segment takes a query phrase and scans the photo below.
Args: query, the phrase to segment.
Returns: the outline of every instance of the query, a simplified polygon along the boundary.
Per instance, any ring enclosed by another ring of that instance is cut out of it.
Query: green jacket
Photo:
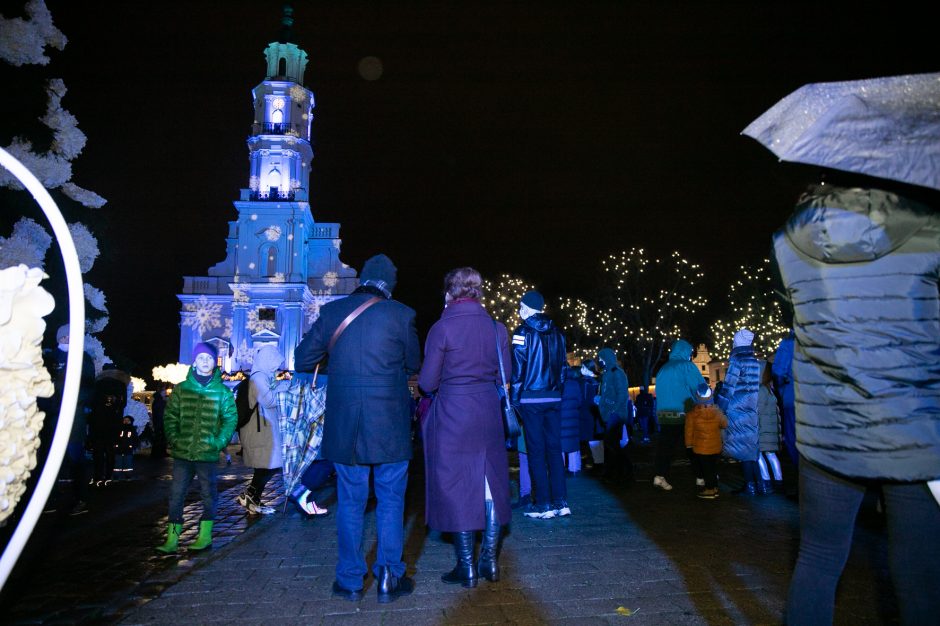
[[[609,426],[615,415],[625,422],[632,422],[632,417],[629,413],[629,386],[626,374],[618,365],[615,352],[610,348],[602,348],[598,354],[598,358],[604,361],[606,366],[601,378],[600,397],[598,407],[604,423]]]
[[[164,416],[164,426],[167,443],[173,457],[191,461],[218,461],[219,453],[230,441],[237,423],[237,411],[233,393],[222,383],[220,372],[217,368],[208,384],[203,386],[195,378],[191,367],[186,380],[176,386],[167,403]]]

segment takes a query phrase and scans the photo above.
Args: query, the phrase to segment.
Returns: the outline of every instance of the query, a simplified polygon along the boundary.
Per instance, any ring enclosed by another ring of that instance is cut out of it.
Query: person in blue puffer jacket
[[[889,559],[902,624],[936,623],[940,612],[940,597],[936,587],[940,574],[940,507],[930,492],[940,477],[940,198],[936,192],[864,177],[838,178],[833,172],[823,184],[810,186],[799,200],[795,212],[773,239],[775,260],[794,315],[795,346],[793,377],[795,383],[796,439],[799,452],[801,543],[789,591],[786,613],[787,624],[832,624],[836,588],[850,551],[857,514],[869,487],[880,487],[884,497]],[[936,111],[935,101],[924,103],[924,110]]]
[[[759,449],[759,426],[758,409],[761,374],[761,365],[754,353],[753,345],[754,333],[745,328],[737,330],[733,338],[733,347],[730,355],[728,371],[717,400],[718,405],[726,415],[729,423],[725,436],[723,453],[741,462],[745,482],[743,487],[733,492],[748,495],[755,495],[762,484],[758,465]]]

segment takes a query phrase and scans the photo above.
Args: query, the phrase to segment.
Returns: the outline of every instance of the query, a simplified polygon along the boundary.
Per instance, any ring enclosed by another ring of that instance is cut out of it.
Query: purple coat
[[[509,375],[511,360],[507,330],[503,324],[495,323],[478,301],[460,300],[450,304],[430,330],[427,338],[425,360],[417,380],[421,389],[436,394],[423,424],[424,453],[426,464],[426,514],[428,527],[443,532],[457,532],[481,529],[485,527],[484,477],[489,484],[499,524],[507,524],[511,517],[508,463],[497,385],[500,377],[496,352],[498,335],[505,371]]]

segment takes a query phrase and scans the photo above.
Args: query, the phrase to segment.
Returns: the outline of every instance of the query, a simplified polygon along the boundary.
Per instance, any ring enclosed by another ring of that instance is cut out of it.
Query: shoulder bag
[[[496,341],[497,357],[502,385],[500,388],[500,395],[502,400],[503,422],[505,435],[507,439],[514,439],[521,434],[521,428],[516,408],[512,406],[507,389],[507,383],[505,375],[500,345],[498,339],[498,328],[494,319],[493,322]]]

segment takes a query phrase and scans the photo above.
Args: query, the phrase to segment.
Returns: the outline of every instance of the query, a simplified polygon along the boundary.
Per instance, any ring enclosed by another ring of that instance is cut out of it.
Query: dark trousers
[[[660,424],[660,431],[656,449],[655,468],[656,475],[668,478],[669,471],[675,452],[676,447],[680,445],[680,441],[684,442],[684,424]]]
[[[277,469],[267,468],[255,468],[253,474],[250,486],[254,494],[260,497],[266,485],[272,476],[276,473]]]
[[[537,505],[557,504],[567,499],[564,462],[561,449],[560,426],[561,417],[560,408],[560,401],[519,405],[524,427],[524,432],[534,496],[533,503]]]
[[[112,445],[108,443],[95,443],[92,451],[93,463],[93,476],[95,481],[112,480],[113,472],[115,461],[115,453]]]
[[[182,523],[185,500],[188,491],[194,477],[198,477],[203,506],[201,520],[211,521],[215,519],[218,501],[216,462],[190,461],[174,457],[173,461],[172,480],[170,487],[168,523]]]
[[[717,467],[720,454],[711,454],[705,455],[693,453],[692,458],[693,467],[696,474],[696,478],[702,478],[705,482],[705,488],[712,489],[717,486]]]
[[[622,418],[615,415],[607,425],[603,438],[605,463],[605,475],[632,478],[633,468],[632,463],[629,457],[628,448],[619,446],[623,435],[623,427],[626,425]]]
[[[336,463],[338,500],[336,521],[338,540],[338,560],[336,568],[336,581],[345,589],[358,590],[363,588],[363,578],[368,571],[365,556],[362,549],[365,511],[369,494],[369,477],[372,472],[376,499],[375,520],[377,536],[377,545],[373,573],[378,577],[381,566],[389,566],[392,576],[399,577],[404,576],[406,567],[402,557],[403,548],[404,500],[408,475],[408,461],[371,465],[347,465]]]
[[[335,469],[332,461],[320,459],[312,462],[305,471],[300,480],[304,488],[310,491],[314,491],[323,485]]]
[[[789,589],[785,620],[789,624],[832,624],[836,588],[850,551],[856,517],[868,485],[835,475],[801,457],[799,465],[801,533],[799,555]],[[940,596],[937,592],[937,582],[940,578],[940,509],[925,482],[915,483],[882,483],[881,487],[884,495],[888,537],[888,556],[902,624],[914,625],[935,623],[940,615]]]
[[[658,426],[655,414],[639,414],[637,419],[641,433],[641,435],[644,439],[649,438],[651,433],[656,433]]]

